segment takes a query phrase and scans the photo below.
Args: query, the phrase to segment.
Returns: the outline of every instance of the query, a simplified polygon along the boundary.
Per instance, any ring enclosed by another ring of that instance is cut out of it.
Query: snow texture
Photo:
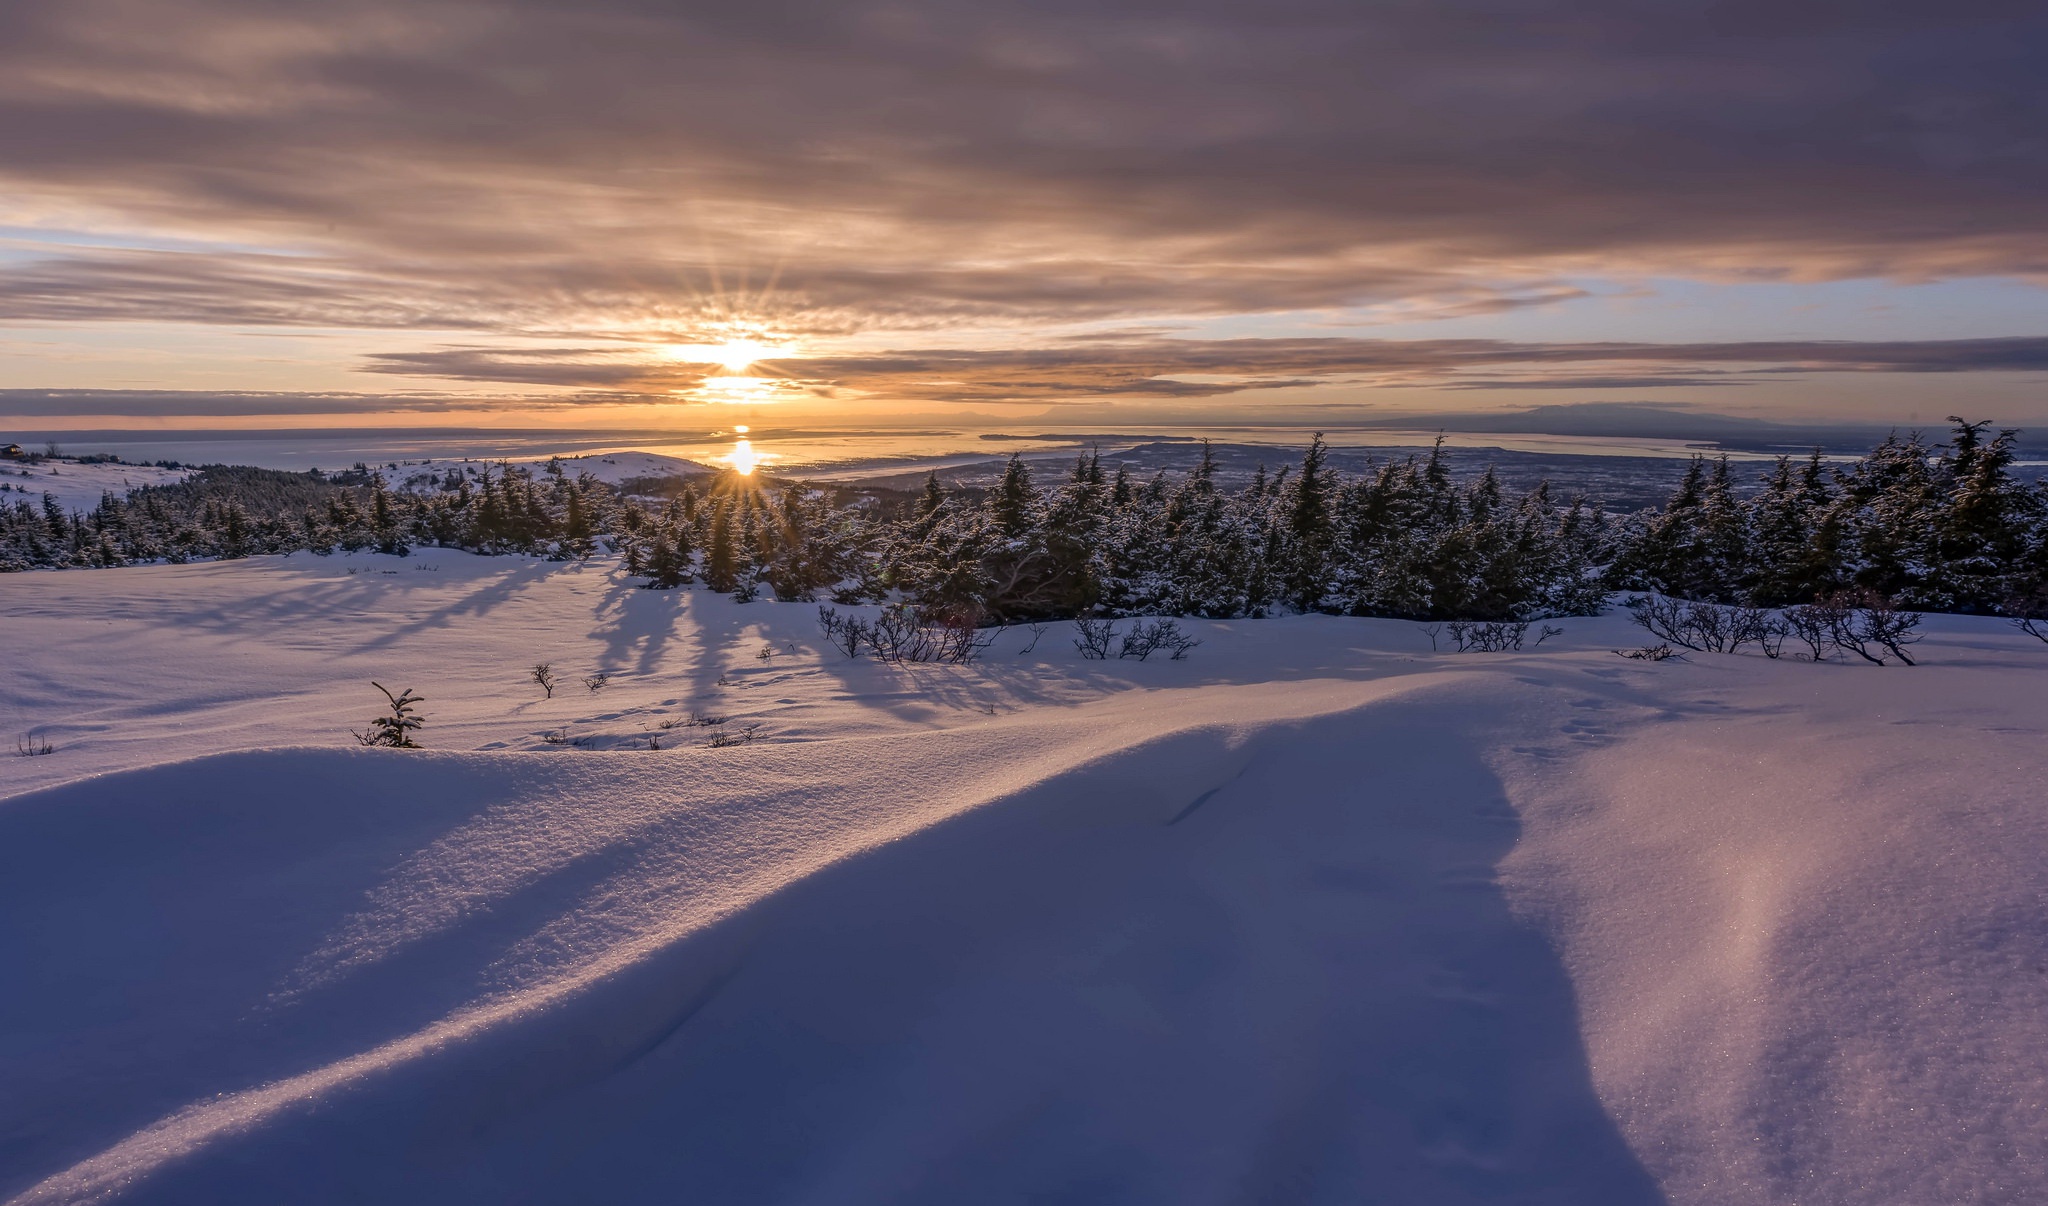
[[[66,460],[18,461],[0,460],[0,506],[24,502],[40,509],[44,494],[51,495],[66,512],[88,512],[97,507],[106,493],[124,498],[131,490],[147,486],[174,484],[190,477],[191,470],[116,463],[82,463]]]
[[[634,589],[608,564],[536,564],[428,549],[413,557],[277,558],[0,578],[7,642],[0,723],[48,737],[57,752],[0,766],[0,1198],[51,1202],[1353,1202],[1653,1204],[2037,1202],[2048,1198],[2048,825],[2040,806],[2048,650],[1992,620],[1938,618],[1917,669],[1707,655],[1650,665],[1612,655],[1641,636],[1618,617],[1562,622],[1567,634],[1517,655],[1437,654],[1416,625],[1319,617],[1186,624],[1206,642],[1185,661],[1081,661],[1069,625],[1006,632],[979,665],[893,667],[843,659],[817,636],[814,608]],[[427,696],[424,752],[357,749],[349,735],[378,710],[370,679]],[[549,700],[525,676],[543,659],[564,680]],[[708,737],[750,725],[756,739],[716,749]]]

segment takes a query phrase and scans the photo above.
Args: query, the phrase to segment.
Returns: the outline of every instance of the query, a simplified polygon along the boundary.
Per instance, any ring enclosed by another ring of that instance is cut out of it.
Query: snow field
[[[430,550],[414,558],[290,558],[0,578],[9,642],[0,723],[49,733],[59,752],[0,765],[0,1002],[0,1194],[21,1202],[597,1202],[1401,1201],[1571,1203],[2026,1202],[2048,1195],[2041,1108],[2048,1079],[2048,833],[2038,801],[2046,649],[1987,620],[1939,619],[1914,670],[1711,656],[1644,666],[1608,652],[1643,639],[1620,618],[1562,622],[1567,634],[1523,655],[1434,654],[1415,625],[1318,617],[1187,625],[1206,641],[1183,662],[1082,662],[1065,627],[1005,634],[983,664],[886,668],[821,647],[812,607],[634,590],[609,565],[537,565]],[[426,752],[357,750],[346,733],[376,711],[370,678],[427,695]],[[708,749],[692,714],[762,726],[751,744]],[[540,659],[564,677],[551,701],[522,677]],[[615,676],[595,695],[574,680],[599,668]]]
[[[177,483],[190,476],[191,470],[175,470],[143,465],[43,461],[32,464],[19,461],[0,460],[0,504],[9,505],[24,502],[40,510],[44,494],[50,494],[66,512],[91,512],[108,492],[123,498],[131,489]]]

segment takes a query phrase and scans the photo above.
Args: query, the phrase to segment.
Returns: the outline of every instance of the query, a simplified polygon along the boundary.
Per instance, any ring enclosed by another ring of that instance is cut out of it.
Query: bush
[[[370,723],[368,733],[353,733],[360,745],[372,747],[420,748],[410,735],[422,727],[424,721],[412,714],[415,704],[424,701],[409,688],[397,695],[373,681],[373,685],[387,698],[389,710],[388,714],[374,718]]]
[[[1496,621],[1474,622],[1457,621],[1443,627],[1452,640],[1456,651],[1502,652],[1519,651],[1523,646],[1530,623],[1519,621]],[[1536,644],[1563,633],[1563,629],[1546,625],[1541,631]],[[1431,636],[1434,643],[1435,634],[1432,630]]]
[[[1660,662],[1664,660],[1683,659],[1683,655],[1675,652],[1668,643],[1631,649],[1612,651],[1620,656],[1633,660]]]
[[[827,639],[853,659],[865,648],[884,662],[968,664],[994,641],[997,630],[977,628],[974,613],[936,609],[901,603],[886,606],[873,622],[841,613],[829,606],[819,608],[820,627]]]
[[[1154,652],[1163,649],[1170,650],[1170,660],[1183,660],[1191,649],[1201,644],[1200,640],[1187,635],[1180,630],[1176,621],[1169,619],[1138,621],[1123,638],[1118,654],[1120,658],[1135,657],[1142,662]]]
[[[1117,633],[1115,622],[1105,617],[1079,617],[1074,621],[1078,635],[1074,644],[1085,660],[1106,660],[1113,640]]]

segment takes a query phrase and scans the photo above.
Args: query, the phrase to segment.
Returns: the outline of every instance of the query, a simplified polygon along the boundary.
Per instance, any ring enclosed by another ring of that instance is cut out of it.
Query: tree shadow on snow
[[[1545,937],[1515,917],[1493,874],[1520,827],[1458,697],[1410,696],[1334,715],[1261,727],[1239,742],[1200,728],[1147,741],[826,868],[710,927],[653,948],[574,999],[506,1023],[410,1072],[229,1137],[140,1186],[136,1201],[572,1202],[661,1200],[683,1189],[698,1203],[1514,1203],[1526,1206],[1660,1206],[1665,1201],[1593,1093],[1571,983]],[[281,829],[279,849],[247,850],[243,804],[218,805],[220,859],[306,866],[297,911],[265,910],[246,925],[302,932],[265,935],[255,951],[298,952],[360,902],[365,873],[390,866],[388,853],[322,869],[345,834],[380,834],[420,805],[416,795],[370,825],[338,811],[322,836]],[[216,996],[222,974],[275,986],[288,968],[248,966],[249,935],[178,924],[186,950],[155,951],[139,919],[152,892],[143,876],[118,912],[138,958],[168,958]],[[168,1081],[109,1116],[80,1070],[123,1076],[133,1062],[102,1045],[62,1057],[72,1142],[127,1130],[179,1095]],[[517,891],[574,901],[696,830],[631,832]],[[75,985],[109,944],[76,916],[62,930],[87,943],[43,969]],[[195,1035],[167,998],[158,1036],[229,1054],[242,1031]],[[968,792],[1005,767],[933,764],[934,795]],[[460,793],[461,761],[407,764],[430,800]],[[401,848],[419,849],[474,812],[430,808]],[[88,824],[54,796],[36,814],[52,839]],[[137,833],[119,845],[127,884],[158,845]],[[54,1037],[80,1032],[51,1002],[42,1021]],[[275,1035],[305,1058],[336,1039]],[[134,1002],[99,1005],[119,1038]],[[264,756],[242,756],[252,781],[275,772]],[[430,941],[392,973],[436,957]],[[420,993],[371,975],[363,988]],[[194,804],[177,816],[189,848]],[[63,896],[24,881],[29,900]]]
[[[1226,749],[1210,732],[1181,733],[1052,780],[816,875],[700,943],[719,949],[636,1060],[480,1146],[464,1185],[481,1198],[524,1191],[532,1201],[568,1200],[577,1184],[690,1185],[696,1202],[1514,1203],[1549,1206],[1660,1206],[1665,1200],[1594,1094],[1570,981],[1546,939],[1513,915],[1492,870],[1519,835],[1517,819],[1455,706],[1405,701],[1264,730],[1248,744]]]

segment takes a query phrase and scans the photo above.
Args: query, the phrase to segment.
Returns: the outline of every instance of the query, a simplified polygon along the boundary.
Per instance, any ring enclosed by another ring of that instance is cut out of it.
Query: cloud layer
[[[1611,389],[1672,385],[1734,385],[1766,376],[1819,372],[1934,373],[2048,371],[2048,337],[1918,341],[1789,341],[1676,344],[1597,342],[1536,343],[1470,339],[1412,340],[1338,338],[1075,340],[1045,348],[896,351],[765,361],[750,370],[795,387],[842,390],[914,400],[1037,403],[1108,397],[1213,397],[1261,389],[1334,381],[1457,389],[1546,388]],[[702,365],[651,363],[609,348],[561,348],[509,352],[477,347],[380,355],[371,371],[493,383],[632,390],[654,396],[699,387],[716,371]]]
[[[1279,0],[1270,3],[897,0],[885,4],[334,0],[316,7],[237,0],[17,0],[0,8],[0,195],[0,323],[155,322],[466,331],[578,345],[712,338],[736,326],[800,337],[983,327],[1026,345],[1054,325],[1284,313],[1393,301],[1466,313],[1570,297],[1587,274],[1655,273],[1794,280],[2048,273],[2048,10],[2027,2],[1584,3]],[[1722,382],[1730,365],[1853,368],[2042,367],[2037,352],[2009,346],[1660,352],[1293,340],[1192,351],[1165,341],[826,360],[803,375],[918,398],[1213,393],[1177,373],[1291,379],[1405,372],[1478,384],[1489,365],[1554,366],[1496,376],[1490,388]],[[668,389],[687,369],[652,374],[596,356],[526,356],[455,347],[379,366],[468,380]],[[1556,372],[1592,362],[1658,365],[1657,372]]]

